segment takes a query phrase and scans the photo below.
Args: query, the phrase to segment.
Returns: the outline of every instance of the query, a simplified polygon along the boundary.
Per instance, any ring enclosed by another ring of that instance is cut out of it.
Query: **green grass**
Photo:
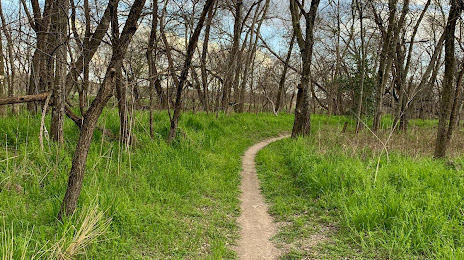
[[[2,235],[13,233],[8,239],[14,243],[13,258],[18,259],[25,250],[27,260],[36,252],[47,250],[60,241],[71,241],[83,219],[78,217],[96,205],[104,215],[103,221],[112,220],[104,235],[85,249],[86,257],[92,259],[218,259],[235,257],[232,246],[238,236],[236,220],[239,210],[240,157],[246,148],[257,141],[291,129],[293,115],[274,116],[270,114],[220,115],[217,120],[214,115],[184,113],[181,118],[179,136],[171,146],[165,142],[170,122],[166,112],[155,113],[155,137],[153,141],[148,134],[148,113],[141,112],[136,115],[136,122],[133,130],[137,138],[136,146],[127,151],[114,140],[96,131],[89,155],[82,192],[75,216],[60,223],[56,219],[67,185],[67,179],[78,134],[78,128],[67,119],[65,126],[65,145],[58,150],[54,143],[45,142],[45,151],[40,150],[38,141],[39,117],[25,114],[0,120],[0,222]],[[118,130],[118,118],[116,110],[106,110],[98,123],[116,134]]]
[[[368,146],[364,147],[360,146],[355,153],[345,147],[347,137],[338,131],[342,126],[335,122],[323,125],[319,130],[317,118],[313,121],[313,133],[311,137],[294,140],[282,140],[269,146],[259,153],[257,158],[259,174],[265,196],[271,203],[271,212],[278,221],[285,223],[276,238],[279,244],[287,250],[284,259],[299,259],[305,257],[314,257],[318,259],[342,259],[354,257],[358,259],[464,259],[464,183],[463,156],[453,158],[454,163],[432,159],[431,155],[410,156],[403,151],[390,150],[389,159],[383,154],[376,172],[379,151]],[[318,234],[323,236],[322,242],[308,248],[307,244]],[[427,121],[424,126],[431,124]]]

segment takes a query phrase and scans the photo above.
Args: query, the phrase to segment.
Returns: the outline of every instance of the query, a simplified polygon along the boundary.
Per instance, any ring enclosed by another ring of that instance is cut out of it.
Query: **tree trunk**
[[[293,105],[295,96],[297,89],[298,88],[294,88],[292,94],[290,98],[287,112],[290,114],[293,108]]]
[[[407,15],[409,11],[409,0],[404,0],[401,15],[397,24],[394,31],[394,36],[393,43],[396,45],[394,57],[395,80],[394,80],[396,92],[398,95],[398,102],[395,111],[394,116],[393,127],[395,128],[399,126],[399,130],[404,130],[403,125],[401,125],[402,118],[405,112],[405,105],[408,100],[409,96],[406,79],[408,74],[407,69],[408,68],[404,65],[406,57],[405,49],[406,51],[406,40],[403,34],[405,24],[405,20]],[[414,41],[414,38],[411,39]]]
[[[234,74],[237,68],[237,60],[239,52],[239,48],[241,31],[241,9],[243,4],[243,0],[235,0],[235,8],[234,31],[232,47],[229,57],[228,64],[226,69],[226,73],[224,83],[222,98],[222,105],[221,109],[226,112],[229,108],[230,96],[231,89],[233,85],[234,78]]]
[[[282,95],[285,95],[284,91],[285,91],[286,74],[287,74],[289,62],[290,61],[293,48],[295,39],[295,35],[293,33],[290,43],[286,59],[285,60],[284,66],[281,77],[279,82],[279,86],[276,99],[276,111],[274,112],[278,113],[282,105]]]
[[[402,69],[403,79],[403,85],[406,86],[406,78],[409,73],[411,63],[412,55],[415,39],[417,33],[422,20],[426,13],[431,3],[431,0],[428,0],[425,5],[413,29],[409,42],[410,42],[406,58],[406,63],[404,63],[404,56],[403,54],[403,61],[401,66],[405,65]],[[411,91],[413,90],[412,77],[411,78],[406,89],[401,107],[400,126],[401,131],[407,131],[408,126],[409,122],[409,117],[410,109],[411,105],[414,100],[414,96],[411,96]],[[404,38],[401,45],[405,47],[401,49],[401,51],[406,50],[406,44]],[[431,66],[435,62],[433,56],[429,66]],[[402,14],[401,23],[404,24],[404,19]],[[406,4],[409,4],[409,1],[405,1]],[[428,67],[426,73],[429,71]],[[421,91],[420,87],[418,91]],[[405,13],[404,9],[403,13]]]
[[[153,52],[156,50],[158,41],[157,37],[158,17],[158,0],[152,0],[152,21],[150,35],[148,43],[147,52],[147,59],[149,71],[149,80],[150,102],[150,135],[153,139],[154,135],[153,116],[155,103],[154,101],[155,91],[157,92],[160,102],[159,102],[162,109],[167,108],[167,99],[159,81],[157,68],[156,65],[156,60],[155,56]]]
[[[302,135],[305,136],[310,134],[311,123],[310,116],[310,104],[311,94],[310,90],[311,64],[314,40],[313,30],[314,32],[314,24],[320,0],[312,0],[309,12],[306,12],[303,5],[297,0],[290,0],[290,8],[292,19],[292,24],[297,41],[299,46],[302,59],[302,64],[303,68],[302,72],[301,83],[298,88],[297,101],[295,111],[295,118],[292,133],[292,138]],[[300,24],[300,12],[303,13],[306,22],[305,31],[306,29],[305,37],[303,37],[302,28]]]
[[[65,81],[67,66],[66,67],[67,55],[66,45],[67,39],[69,0],[58,0],[56,3],[53,25],[55,32],[56,53],[55,57],[55,77],[53,83],[53,101],[52,116],[50,130],[50,134],[51,138],[61,144],[64,142],[63,130],[65,113],[64,115],[65,105]]]
[[[203,89],[203,93],[205,102],[205,106],[204,108],[207,114],[209,109],[208,78],[206,67],[209,42],[212,19],[217,9],[217,5],[215,5],[215,8],[211,8],[208,13],[208,16],[206,20],[205,31],[202,49],[201,60],[200,58],[201,66],[201,77]]]
[[[442,158],[446,156],[446,151],[449,143],[448,136],[452,137],[452,128],[450,129],[452,103],[452,92],[454,84],[455,54],[455,32],[457,19],[459,18],[462,10],[462,6],[458,0],[451,0],[451,4],[447,24],[445,28],[445,68],[441,98],[439,118],[437,137],[434,156],[436,158]]]
[[[460,72],[459,73],[454,95],[454,100],[452,106],[450,117],[450,120],[447,133],[447,142],[449,143],[452,137],[452,135],[455,129],[459,122],[459,116],[462,104],[461,93],[462,95],[462,84],[464,73],[464,68],[461,68]]]
[[[115,67],[116,85],[116,96],[118,103],[118,107],[120,123],[119,134],[119,139],[120,143],[127,147],[131,144],[131,135],[129,127],[129,114],[130,114],[127,96],[127,80],[123,79],[122,70],[122,63],[120,67]],[[117,10],[118,0],[114,0],[114,4],[110,10],[111,15],[112,37],[112,42],[113,46],[118,46],[120,41],[119,28],[119,19]]]
[[[192,84],[193,86],[197,92],[198,98],[203,109],[205,112],[207,109],[207,101],[205,98],[205,93],[203,88],[202,90],[202,83],[200,83],[200,80],[195,68],[191,68],[193,81]]]
[[[153,14],[152,23],[148,45],[147,52],[147,57],[149,69],[150,94],[150,98],[153,108],[154,106],[154,91],[156,91],[159,99],[160,106],[163,110],[167,108],[168,100],[166,94],[163,90],[159,79],[158,70],[156,64],[156,53],[154,53],[158,45],[157,29],[158,25],[158,5],[157,1],[153,1],[153,11],[152,9]]]
[[[5,73],[4,65],[3,48],[2,38],[0,32],[0,98],[3,98],[6,91]],[[0,115],[6,115],[6,107],[4,106],[0,106]]]
[[[358,133],[360,129],[361,125],[362,108],[364,91],[364,87],[365,67],[365,57],[364,38],[364,34],[363,17],[364,13],[363,12],[363,8],[362,4],[360,4],[359,0],[357,0],[356,3],[356,8],[358,9],[359,15],[359,22],[361,37],[361,48],[359,53],[360,59],[360,85],[359,96],[356,114],[356,133]]]

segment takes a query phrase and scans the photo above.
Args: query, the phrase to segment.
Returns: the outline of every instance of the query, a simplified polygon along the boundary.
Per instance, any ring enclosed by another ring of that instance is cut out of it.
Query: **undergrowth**
[[[275,238],[286,251],[284,259],[298,259],[306,257],[320,259],[344,259],[348,258],[365,259],[464,259],[464,182],[463,157],[456,155],[458,150],[454,150],[452,160],[434,160],[428,151],[433,147],[434,135],[428,133],[437,131],[426,124],[415,124],[408,133],[394,134],[388,148],[389,153],[381,152],[383,148],[368,131],[355,135],[352,128],[347,133],[341,134],[342,125],[336,122],[327,124],[313,124],[313,132],[310,137],[293,140],[282,140],[269,146],[259,153],[257,158],[259,175],[266,198],[271,202],[271,212],[281,224],[280,232]],[[389,135],[388,131],[378,133],[380,140]],[[456,138],[462,137],[461,131]],[[318,238],[317,242],[311,241]]]
[[[117,140],[96,130],[89,154],[82,192],[75,215],[59,223],[56,218],[67,186],[67,179],[78,134],[78,128],[67,119],[65,126],[65,144],[59,148],[52,142],[45,141],[45,150],[41,151],[38,139],[40,117],[24,114],[15,117],[11,116],[0,121],[0,218],[2,238],[2,254],[10,259],[55,258],[65,258],[81,256],[91,259],[218,259],[235,257],[232,247],[238,235],[236,221],[239,211],[240,158],[246,147],[259,140],[290,130],[293,117],[289,115],[274,116],[270,114],[234,114],[230,116],[184,113],[180,121],[178,139],[171,145],[166,144],[169,124],[167,112],[155,112],[155,138],[149,137],[148,112],[137,112],[134,122],[133,131],[137,139],[135,146],[128,149],[120,146]],[[117,134],[119,127],[117,110],[105,110],[98,126]]]

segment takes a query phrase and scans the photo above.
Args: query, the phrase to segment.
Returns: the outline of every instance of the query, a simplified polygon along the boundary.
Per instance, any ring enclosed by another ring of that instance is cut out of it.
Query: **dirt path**
[[[255,157],[257,152],[267,145],[275,141],[288,137],[287,135],[263,141],[252,146],[247,150],[242,158],[242,174],[241,189],[242,193],[240,198],[241,202],[241,216],[237,219],[241,228],[240,237],[236,251],[240,259],[247,260],[264,259],[268,260],[273,259],[277,259],[280,254],[280,252],[273,244],[270,240],[277,232],[276,226],[268,212],[268,207],[260,191],[260,185],[255,166]]]

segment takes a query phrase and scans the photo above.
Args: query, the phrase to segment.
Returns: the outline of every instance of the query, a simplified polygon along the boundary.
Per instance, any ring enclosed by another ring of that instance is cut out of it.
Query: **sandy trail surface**
[[[241,199],[241,216],[237,219],[241,229],[240,237],[236,251],[240,259],[246,260],[265,259],[276,259],[280,256],[280,252],[270,240],[277,233],[277,228],[268,212],[268,206],[265,201],[260,189],[260,184],[255,165],[255,157],[258,152],[267,145],[278,140],[289,137],[287,134],[282,136],[266,140],[252,146],[247,150],[242,158],[242,163]]]

